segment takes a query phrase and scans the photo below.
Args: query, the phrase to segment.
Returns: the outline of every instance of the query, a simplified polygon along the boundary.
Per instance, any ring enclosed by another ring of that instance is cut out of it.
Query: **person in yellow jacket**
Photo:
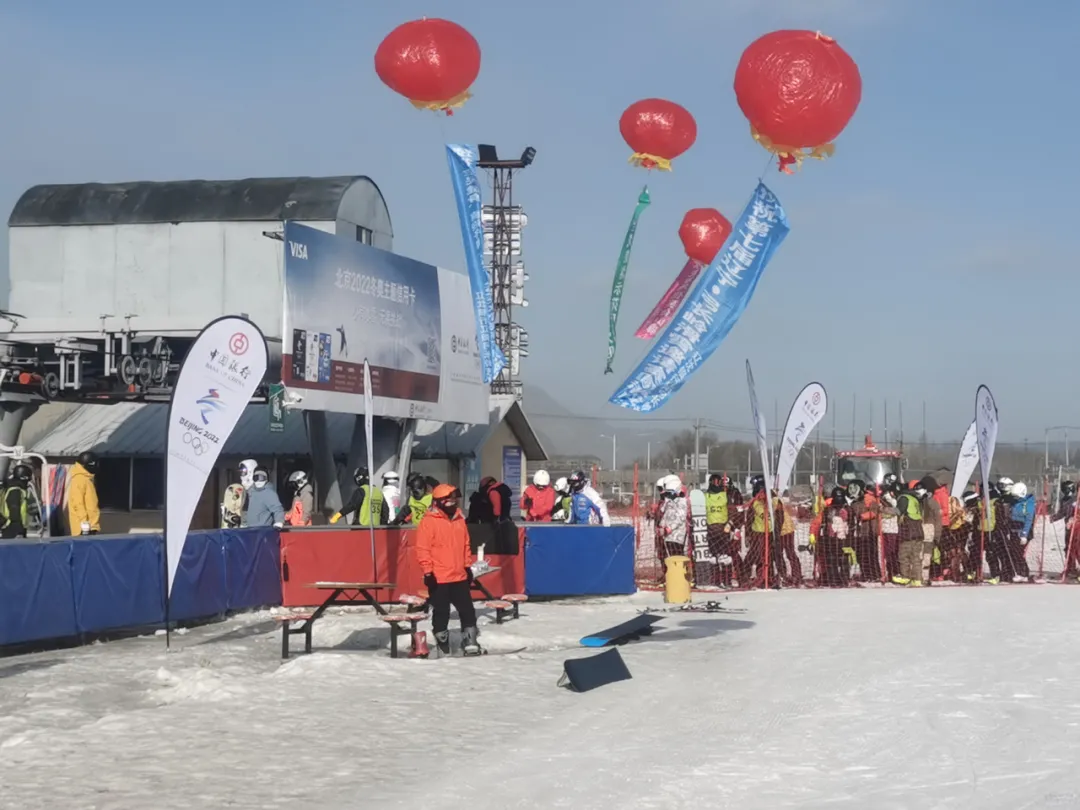
[[[90,451],[84,451],[70,468],[70,482],[68,486],[68,510],[69,528],[72,535],[97,534],[100,530],[100,509],[94,480],[98,467],[98,456]]]

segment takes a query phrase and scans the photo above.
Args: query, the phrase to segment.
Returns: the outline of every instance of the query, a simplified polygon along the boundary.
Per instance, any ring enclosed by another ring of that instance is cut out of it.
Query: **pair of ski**
[[[656,612],[681,613],[712,613],[743,614],[747,612],[747,608],[733,608],[724,606],[722,603],[714,601],[708,601],[700,604],[689,603],[682,605],[665,608],[646,609],[640,612],[644,614]]]

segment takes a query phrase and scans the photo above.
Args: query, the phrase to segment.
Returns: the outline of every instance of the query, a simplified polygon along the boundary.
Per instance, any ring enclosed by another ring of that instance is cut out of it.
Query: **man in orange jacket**
[[[475,561],[471,550],[469,534],[464,517],[459,509],[461,494],[457,488],[447,484],[440,484],[432,491],[432,506],[420,521],[416,533],[416,554],[429,594],[429,601],[432,607],[432,622],[435,639],[441,654],[451,654],[448,629],[451,603],[456,609],[461,623],[463,653],[467,655],[478,655],[481,651],[477,639],[476,615],[471,596],[472,571],[470,567]]]

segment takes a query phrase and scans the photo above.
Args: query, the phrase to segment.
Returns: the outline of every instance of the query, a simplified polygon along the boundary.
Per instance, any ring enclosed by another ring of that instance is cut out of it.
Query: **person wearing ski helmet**
[[[432,505],[431,489],[425,477],[417,472],[413,472],[406,478],[407,499],[398,511],[391,525],[399,526],[407,523],[413,526],[418,526],[423,517]]]
[[[878,542],[880,511],[878,500],[869,492],[863,480],[855,479],[847,483],[846,494],[849,504],[848,513],[850,528],[850,542],[855,554],[859,569],[858,582],[879,582],[881,578],[880,562]]]
[[[1011,517],[1012,503],[1011,491],[1015,484],[1011,479],[1003,478],[990,485],[991,516],[985,527],[987,533],[986,540],[987,562],[991,575],[988,581],[995,584],[1003,580],[1007,582],[1022,582],[1027,580],[1029,573],[1024,555],[1018,539],[1014,534]]]
[[[1036,507],[1034,496],[1029,494],[1026,485],[1022,482],[1014,482],[1009,485],[1008,497],[1004,504],[1002,517],[1003,522],[1007,521],[1009,529],[1006,541],[1007,545],[1006,550],[1014,565],[1018,581],[1028,581],[1032,576],[1026,560],[1026,550],[1032,534]]]
[[[705,494],[706,512],[706,540],[709,553],[719,564],[719,585],[732,586],[733,576],[741,584],[747,582],[741,550],[741,542],[734,530],[735,526],[736,510],[731,503],[730,482],[727,476],[715,472],[709,475]],[[723,559],[730,559],[730,564]]]
[[[399,510],[401,502],[401,495],[399,474],[395,471],[391,470],[384,473],[382,477],[382,482],[381,491],[387,507],[388,515],[396,516]]]
[[[600,512],[595,503],[585,494],[584,487],[571,491],[570,502],[569,524],[587,525],[600,522]]]
[[[0,527],[0,537],[6,539],[23,538],[27,537],[29,495],[29,491],[33,477],[33,469],[25,464],[19,463],[9,472],[0,501]]]
[[[662,498],[662,510],[659,528],[659,548],[661,564],[669,556],[685,556],[688,550],[689,528],[689,503],[684,494],[681,480],[675,475],[670,475],[665,478],[664,490]]]
[[[824,503],[817,531],[817,540],[815,546],[815,560],[819,584],[824,587],[835,588],[847,587],[849,581],[851,564],[848,555],[844,550],[849,544],[851,522],[846,489],[840,486],[835,486]]]
[[[462,649],[467,655],[481,652],[477,639],[476,615],[471,594],[473,575],[471,567],[475,561],[471,548],[469,531],[460,509],[461,493],[457,488],[447,484],[440,484],[432,491],[432,507],[420,521],[416,531],[415,544],[416,559],[422,574],[432,612],[432,627],[439,650],[445,655],[450,653],[450,642],[448,628],[451,605],[456,609],[461,623]]]
[[[572,493],[579,492],[585,495],[597,508],[596,514],[599,525],[610,526],[610,519],[606,503],[595,488],[591,486],[587,477],[583,471],[577,470],[568,478]]]
[[[891,581],[900,575],[899,562],[899,523],[898,500],[901,493],[901,484],[896,475],[890,473],[885,476],[880,486],[880,495],[879,508],[881,525],[882,545],[882,553],[885,565],[885,580]]]
[[[257,460],[248,458],[241,461],[237,467],[241,486],[246,490],[251,490],[253,483],[253,475],[258,466]]]
[[[244,518],[244,525],[252,527],[263,527],[272,526],[280,528],[284,525],[285,513],[277,494],[272,485],[270,485],[268,471],[262,467],[257,467],[252,476],[252,486],[247,498],[247,506]]]
[[[765,582],[765,567],[766,537],[772,530],[774,517],[767,514],[767,498],[765,477],[761,475],[755,475],[750,479],[751,495],[745,519],[747,526],[747,551],[745,561],[748,576],[752,578],[753,587],[763,586]],[[770,545],[770,556],[772,556],[772,550]]]
[[[372,487],[370,483],[370,475],[367,467],[359,467],[354,470],[353,479],[356,486],[348,501],[340,511],[331,516],[330,523],[335,524],[345,515],[354,514],[352,525],[359,526],[368,526],[385,525],[389,519],[389,510],[381,490],[377,487]]]
[[[524,490],[520,502],[520,507],[523,519],[528,522],[550,522],[556,499],[555,491],[550,484],[550,474],[545,470],[541,469],[534,474],[532,483]]]
[[[100,511],[95,481],[95,477],[98,470],[98,457],[93,451],[84,451],[78,455],[76,462],[70,467],[68,490],[68,514],[70,531],[74,536],[96,534],[100,531]]]
[[[314,506],[313,488],[308,478],[308,474],[300,469],[291,473],[287,480],[293,496],[291,506],[285,520],[291,526],[310,526],[312,522],[312,517]]]
[[[901,492],[897,499],[899,574],[891,580],[896,584],[917,587],[923,585],[923,567],[924,519],[929,492],[920,482],[915,482],[910,488]]]
[[[553,506],[551,520],[554,522],[569,522],[571,513],[572,499],[572,495],[569,480],[565,477],[558,478],[553,486],[556,494],[556,499]]]

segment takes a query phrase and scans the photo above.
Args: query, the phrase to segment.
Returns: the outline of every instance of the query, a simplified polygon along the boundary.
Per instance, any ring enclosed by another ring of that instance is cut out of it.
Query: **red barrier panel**
[[[402,594],[426,595],[413,547],[414,529],[375,529],[375,567],[372,566],[370,532],[364,528],[321,528],[317,529],[287,530],[281,532],[281,566],[283,605],[287,607],[311,606],[320,602],[320,592],[306,586],[317,581],[380,581],[396,583],[394,591],[382,590],[376,595],[380,602],[394,602]],[[485,559],[502,570],[485,578],[484,583],[496,598],[508,593],[524,593],[524,553],[515,556],[487,555]],[[524,529],[519,529],[520,547],[524,547]]]

